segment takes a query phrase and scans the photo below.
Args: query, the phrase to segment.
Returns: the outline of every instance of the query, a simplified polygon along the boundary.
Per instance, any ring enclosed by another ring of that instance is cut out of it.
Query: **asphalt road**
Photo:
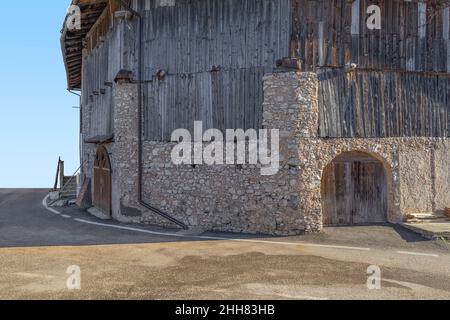
[[[275,238],[211,233],[197,236],[181,234],[176,230],[164,230],[150,227],[134,226],[98,220],[75,208],[48,210],[41,204],[47,190],[0,190],[0,299],[237,299],[450,299],[450,247],[444,242],[427,241],[408,231],[390,226],[381,226],[326,229],[323,234],[284,238]],[[77,265],[81,271],[81,290],[69,290],[67,269]],[[368,290],[368,266],[377,266],[381,272],[381,289]]]
[[[178,238],[151,236],[134,232],[104,228],[84,223],[78,223],[72,219],[68,219],[61,215],[57,216],[43,207],[42,202],[49,190],[37,189],[0,189],[0,247],[28,247],[51,246],[71,246],[111,244],[141,243],[174,241]],[[86,213],[73,209],[67,209],[63,212],[69,214],[74,218],[82,218],[93,221]]]

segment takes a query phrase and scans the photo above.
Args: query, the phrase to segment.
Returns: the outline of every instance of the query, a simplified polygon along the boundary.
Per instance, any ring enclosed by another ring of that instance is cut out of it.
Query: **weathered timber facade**
[[[339,70],[321,70],[319,73],[320,87],[319,91],[320,119],[319,133],[322,138],[332,138],[343,137],[348,138],[363,137],[367,138],[386,137],[450,137],[449,115],[450,109],[450,77],[446,75],[386,71],[382,70],[372,71],[363,71],[357,70],[349,74]]]
[[[199,1],[177,1],[174,6],[157,6],[158,0],[131,3],[137,11],[142,12],[143,25],[142,46],[142,79],[146,110],[145,125],[146,140],[168,141],[172,132],[181,127],[191,128],[195,120],[203,120],[208,128],[260,128],[262,116],[262,76],[275,70],[277,60],[286,57],[300,58],[302,71],[321,70],[320,95],[322,101],[320,136],[325,137],[358,137],[449,136],[448,113],[450,47],[447,1],[414,2],[400,1],[305,1],[299,0]],[[92,106],[91,136],[112,134],[111,120],[105,115],[110,113],[111,84],[119,69],[131,70],[136,78],[139,64],[138,21],[110,22],[111,28],[102,37],[101,45],[89,48],[84,56],[83,89],[84,105]],[[366,10],[372,3],[382,7],[382,30],[369,30],[366,25]],[[350,73],[342,71],[350,63],[355,63],[357,69]],[[158,71],[164,71],[166,81],[158,81]],[[419,101],[411,92],[423,96]],[[393,112],[394,119],[384,116]]]
[[[415,0],[411,1],[395,0],[330,0],[326,1],[292,0],[292,17],[291,46],[292,54],[300,57],[304,62],[306,70],[313,70],[318,67],[341,67],[348,63],[355,63],[359,69],[399,71],[413,71],[450,72],[449,47],[448,41],[449,5],[448,1],[433,0],[429,1]],[[377,5],[381,10],[381,29],[370,30],[367,25],[368,8],[373,5]]]
[[[94,179],[93,171],[98,145],[106,148],[111,156],[112,192],[112,216],[120,220],[164,224],[167,220],[163,212],[186,225],[218,230],[278,233],[296,233],[319,230],[325,224],[365,223],[385,221],[398,222],[411,213],[441,212],[450,199],[442,193],[450,176],[446,158],[450,133],[450,4],[448,0],[407,1],[395,0],[138,0],[131,1],[74,0],[82,11],[82,29],[77,31],[63,30],[62,44],[70,89],[80,89],[82,94],[83,169],[85,177]],[[269,180],[259,177],[255,168],[229,167],[176,167],[170,162],[171,133],[180,128],[193,129],[194,121],[203,121],[204,128],[229,129],[271,128],[281,129],[286,143],[280,175]],[[375,12],[367,10],[372,5],[380,7],[381,29],[369,29],[367,19]],[[338,155],[353,152],[361,153],[344,168]],[[358,199],[348,199],[349,185],[359,190]],[[427,186],[422,198],[415,198],[419,184]],[[419,179],[410,169],[419,164],[423,171]],[[383,178],[366,181],[375,171],[383,172]],[[418,157],[417,163],[410,162],[409,155]]]

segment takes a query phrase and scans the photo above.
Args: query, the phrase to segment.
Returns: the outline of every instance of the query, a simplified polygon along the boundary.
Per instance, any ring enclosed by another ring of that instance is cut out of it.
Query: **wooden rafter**
[[[96,23],[108,4],[110,0],[73,0],[71,5],[79,5],[81,12],[81,29],[72,31],[67,29],[65,22],[63,27],[61,39],[61,47],[66,68],[68,85],[68,89],[76,90],[81,88],[81,78],[82,58],[82,54],[84,47],[83,41]]]

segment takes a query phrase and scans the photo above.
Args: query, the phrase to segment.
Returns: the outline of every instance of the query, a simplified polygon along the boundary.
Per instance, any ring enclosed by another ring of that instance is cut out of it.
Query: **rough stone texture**
[[[84,139],[88,138],[89,134],[90,126],[90,122],[91,118],[88,106],[81,105],[81,132],[82,130],[81,138],[82,140],[81,145],[82,151],[81,149],[82,155],[81,176],[81,180],[84,181],[85,177],[93,178],[91,174],[93,171],[93,156],[95,156],[95,152],[96,148],[94,145],[85,143]]]
[[[114,126],[115,134],[114,143],[111,144],[112,186],[113,218],[122,222],[129,223],[149,223],[169,227],[174,227],[172,223],[149,211],[139,203],[139,140],[138,136],[139,132],[138,124],[139,119],[138,114],[138,85],[120,81],[119,83],[115,84],[113,92],[114,110]],[[159,208],[158,203],[152,205]]]
[[[114,112],[114,142],[112,148],[111,165],[112,163],[112,187],[113,217],[124,222],[131,221],[127,210],[133,211],[132,208],[138,208],[138,166],[139,137],[138,118],[138,92],[136,85],[124,82],[116,83],[113,90]]]
[[[277,175],[262,177],[259,166],[250,165],[214,166],[200,165],[195,167],[188,165],[176,166],[171,163],[171,154],[174,144],[146,142],[144,146],[145,170],[144,168],[145,196],[149,202],[156,203],[163,209],[190,226],[199,226],[205,229],[222,231],[281,234],[295,234],[321,230],[320,213],[305,215],[308,196],[301,193],[300,172],[300,164],[298,156],[298,142],[300,137],[308,138],[314,135],[316,130],[313,126],[304,126],[304,119],[318,123],[317,90],[318,86],[317,79],[313,74],[282,73],[266,78],[266,93],[264,107],[264,127],[270,129],[279,129],[281,138],[280,145],[281,167]]]
[[[358,139],[319,139],[318,134],[318,81],[315,73],[303,73],[290,72],[267,75],[264,80],[264,115],[263,124],[266,129],[280,129],[280,169],[277,175],[262,177],[259,166],[247,165],[196,165],[173,165],[170,154],[175,144],[149,141],[143,143],[143,196],[145,201],[189,225],[207,230],[276,234],[283,235],[320,231],[322,227],[321,181],[324,168],[343,152],[356,151],[364,152],[383,162],[388,178],[389,208],[388,216],[390,222],[400,222],[407,213],[427,212],[449,206],[450,173],[449,164],[449,139],[419,138]],[[170,226],[172,225],[157,215],[142,208],[138,203],[138,178],[137,85],[121,83],[114,86],[115,122],[115,141],[108,149],[112,152],[114,216],[117,220]]]
[[[343,152],[358,151],[365,152],[383,163],[387,174],[389,199],[388,219],[392,222],[401,222],[408,213],[425,213],[432,212],[434,207],[441,210],[446,206],[450,206],[449,201],[450,178],[449,180],[450,160],[449,139],[435,138],[391,138],[369,139],[319,139],[318,134],[318,124],[317,93],[316,89],[317,83],[315,74],[296,73],[270,74],[265,79],[265,113],[271,115],[271,124],[283,128],[283,123],[289,123],[290,119],[284,118],[285,111],[276,94],[290,96],[289,92],[296,92],[298,111],[295,121],[295,125],[288,125],[288,141],[282,141],[293,149],[297,143],[298,149],[298,157],[288,152],[283,153],[300,162],[300,194],[303,200],[303,210],[306,222],[314,231],[317,225],[321,225],[321,179],[324,168]],[[302,90],[292,88],[292,84],[301,86]],[[289,114],[293,108],[287,108]],[[275,101],[272,105],[269,101]]]
[[[386,138],[382,139],[331,139],[327,140],[317,139],[308,139],[301,142],[299,157],[305,165],[302,169],[302,180],[307,187],[301,192],[305,195],[308,190],[313,195],[309,200],[310,206],[308,212],[321,211],[320,188],[320,183],[323,170],[333,159],[342,153],[353,151],[362,151],[381,161],[385,168],[388,178],[389,206],[388,217],[390,222],[401,222],[407,214],[416,213],[429,213],[433,211],[433,202],[438,198],[442,204],[448,201],[448,189],[450,185],[450,180],[442,173],[443,169],[436,170],[437,180],[433,178],[432,167],[447,168],[448,173],[450,151],[440,138]],[[434,164],[430,155],[436,148],[442,155]],[[433,188],[434,180],[439,181],[440,188]]]
[[[436,143],[436,147],[433,159],[435,163],[434,171],[435,181],[435,187],[434,187],[436,195],[434,203],[434,210],[439,213],[443,212],[446,208],[450,208],[450,139],[445,139],[447,140],[442,140]]]
[[[424,144],[422,148],[407,147],[403,146],[399,156],[400,164],[402,169],[400,172],[401,190],[401,207],[404,212],[413,213],[429,213],[433,211],[432,200],[433,202],[432,160],[431,146]]]
[[[300,212],[301,198],[295,190],[298,183],[298,169],[282,168],[276,176],[261,176],[259,168],[255,166],[213,166],[201,165],[194,167],[187,165],[176,166],[172,165],[170,156],[173,146],[162,143],[147,142],[144,146],[144,152],[146,161],[144,175],[144,188],[147,201],[155,204],[190,226],[199,226],[204,229],[237,232],[266,233],[299,233],[305,230],[304,219]]]

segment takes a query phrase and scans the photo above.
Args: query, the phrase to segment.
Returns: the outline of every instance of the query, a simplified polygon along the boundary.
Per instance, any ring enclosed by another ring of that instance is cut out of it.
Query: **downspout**
[[[139,57],[138,70],[138,203],[150,211],[175,224],[186,230],[188,229],[187,225],[168,214],[148,203],[143,198],[143,174],[142,170],[143,162],[142,156],[143,156],[142,122],[143,120],[142,116],[143,106],[142,88],[143,78],[142,70],[143,68],[143,53],[142,49],[143,33],[143,22],[141,14],[130,7],[124,0],[120,0],[121,4],[136,17],[139,19],[138,50]]]
[[[82,95],[75,92],[71,89],[67,89],[68,92],[79,97],[79,102],[80,110],[79,119],[80,123],[79,132],[79,155],[81,179],[83,179],[84,170],[83,165],[83,146],[82,127],[83,123],[82,116],[83,109],[82,102]]]

